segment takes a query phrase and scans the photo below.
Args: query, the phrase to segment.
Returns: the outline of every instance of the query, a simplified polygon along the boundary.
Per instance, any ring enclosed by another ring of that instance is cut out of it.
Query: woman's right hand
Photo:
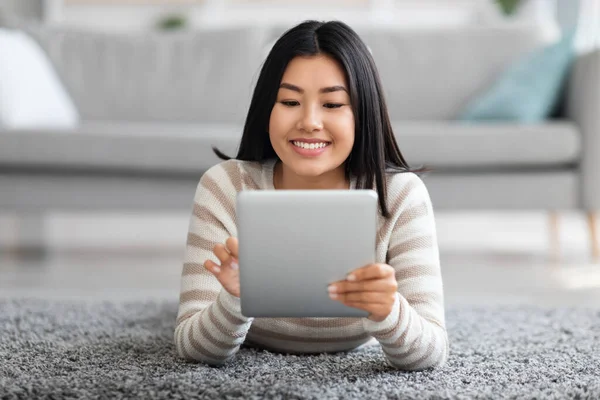
[[[239,270],[238,259],[238,251],[239,247],[237,238],[231,237],[226,240],[225,244],[218,244],[213,247],[213,252],[220,261],[220,265],[210,260],[206,260],[204,263],[204,267],[214,275],[219,281],[225,290],[232,295],[239,298],[240,296]]]

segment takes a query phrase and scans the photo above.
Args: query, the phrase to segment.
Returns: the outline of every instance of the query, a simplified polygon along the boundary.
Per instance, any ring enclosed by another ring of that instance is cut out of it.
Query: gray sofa
[[[219,161],[211,152],[212,144],[233,155],[241,134],[245,114],[262,59],[283,28],[233,28],[225,30],[142,35],[79,32],[66,28],[28,25],[21,27],[34,37],[48,54],[82,115],[81,127],[71,131],[0,131],[0,212],[39,214],[56,209],[189,210],[198,180],[204,171]],[[459,29],[409,31],[405,30],[357,29],[371,49],[381,74],[398,143],[410,164],[430,166],[435,171],[423,177],[437,210],[582,210],[592,216],[600,207],[600,51],[580,55],[572,68],[563,99],[562,113],[542,124],[464,124],[454,120],[466,103],[492,83],[501,71],[521,55],[544,44],[543,33],[533,26],[510,25],[494,27],[467,27]]]

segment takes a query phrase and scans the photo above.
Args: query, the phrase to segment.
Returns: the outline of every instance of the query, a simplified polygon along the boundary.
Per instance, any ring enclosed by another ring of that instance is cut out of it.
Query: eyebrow
[[[320,89],[319,92],[322,93],[330,93],[338,91],[346,91],[347,93],[347,89],[344,86],[340,85],[335,85],[337,86],[325,87]],[[282,83],[279,88],[283,88],[298,92],[299,93],[304,93],[304,89],[301,88],[295,85],[287,83]]]

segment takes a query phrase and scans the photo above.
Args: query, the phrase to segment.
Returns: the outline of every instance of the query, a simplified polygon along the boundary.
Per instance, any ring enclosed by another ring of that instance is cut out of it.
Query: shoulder
[[[425,183],[420,176],[413,172],[388,172],[386,176],[387,191],[386,200],[392,214],[396,214],[409,207],[417,205],[426,205],[429,209],[431,201],[428,190]]]
[[[212,186],[217,186],[223,191],[236,193],[249,188],[258,189],[261,187],[270,167],[268,162],[246,161],[232,159],[220,162],[209,168],[202,176],[198,185],[203,187]]]

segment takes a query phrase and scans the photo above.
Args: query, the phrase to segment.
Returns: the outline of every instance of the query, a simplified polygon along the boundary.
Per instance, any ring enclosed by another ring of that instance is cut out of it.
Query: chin
[[[330,165],[323,163],[319,163],[312,161],[304,162],[296,163],[292,169],[297,176],[310,177],[317,177],[337,169],[339,166],[334,165]]]
[[[315,177],[321,175],[327,171],[327,169],[316,165],[312,166],[304,165],[294,165],[291,169],[296,175],[306,177]]]

